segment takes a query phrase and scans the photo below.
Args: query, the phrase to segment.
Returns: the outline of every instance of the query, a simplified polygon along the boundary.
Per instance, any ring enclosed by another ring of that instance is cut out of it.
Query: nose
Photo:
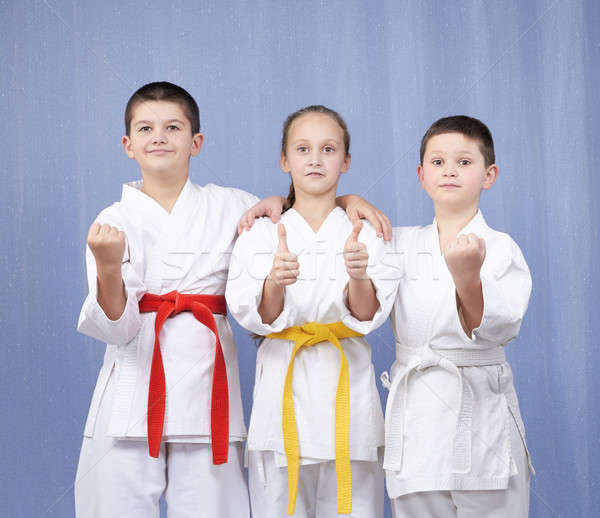
[[[314,167],[315,166],[320,166],[321,164],[321,158],[320,151],[321,150],[315,149],[311,151],[309,158],[309,165]]]
[[[152,137],[152,143],[155,144],[163,144],[167,142],[167,139],[165,134],[161,131],[157,131]]]
[[[450,177],[454,177],[457,176],[456,170],[455,168],[451,166],[447,166],[444,171],[444,176]]]

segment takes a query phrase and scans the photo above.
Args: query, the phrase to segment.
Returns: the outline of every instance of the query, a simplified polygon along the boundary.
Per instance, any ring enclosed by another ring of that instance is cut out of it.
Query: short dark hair
[[[461,115],[442,118],[433,123],[422,138],[420,149],[420,162],[422,165],[424,155],[428,141],[433,137],[440,134],[451,133],[459,133],[478,142],[479,148],[484,158],[486,168],[495,163],[494,145],[492,136],[490,131],[486,125],[478,119],[472,117]]]
[[[130,136],[130,125],[134,108],[140,103],[147,101],[167,101],[179,103],[191,125],[192,134],[200,133],[200,121],[198,105],[194,99],[186,90],[179,86],[168,82],[152,82],[141,87],[133,94],[126,105],[125,114],[125,127],[126,135]]]

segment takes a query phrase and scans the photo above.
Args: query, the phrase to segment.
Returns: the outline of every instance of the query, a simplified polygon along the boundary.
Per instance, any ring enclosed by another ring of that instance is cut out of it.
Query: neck
[[[473,207],[469,207],[459,210],[452,208],[435,206],[435,217],[438,230],[440,249],[445,250],[447,243],[456,239],[458,232],[468,224],[477,213],[478,207],[477,205]]]
[[[329,214],[336,206],[335,196],[335,192],[324,194],[320,196],[312,196],[302,193],[296,192],[296,200],[293,207],[308,223],[316,233]]]
[[[163,175],[151,174],[142,172],[143,183],[141,190],[163,207],[166,211],[170,213],[174,206],[188,178],[187,171],[185,175]]]

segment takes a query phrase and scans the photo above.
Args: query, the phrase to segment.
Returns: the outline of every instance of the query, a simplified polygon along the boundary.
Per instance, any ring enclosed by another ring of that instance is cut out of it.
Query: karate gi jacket
[[[458,234],[473,233],[486,241],[486,255],[481,271],[484,308],[482,322],[468,337],[459,321],[455,285],[440,250],[436,221],[425,227],[394,228],[393,253],[385,261],[396,265],[399,287],[391,315],[396,347],[396,358],[389,377],[384,373],[382,380],[390,389],[386,409],[386,449],[384,462],[390,499],[412,492],[439,490],[502,489],[507,487],[509,477],[517,471],[510,450],[511,419],[515,424],[525,447],[525,435],[510,367],[504,357],[504,346],[517,336],[531,293],[531,279],[528,267],[518,246],[509,235],[490,229],[480,211]]]
[[[289,251],[298,254],[299,274],[297,282],[286,287],[283,311],[272,324],[264,324],[257,310],[261,300],[264,281],[271,269],[278,244],[277,226],[266,219],[257,220],[251,230],[242,234],[235,245],[226,292],[230,312],[242,326],[254,333],[264,335],[311,322],[328,323],[342,321],[347,327],[366,335],[385,321],[394,297],[393,285],[380,281],[382,266],[379,260],[384,246],[382,239],[378,239],[369,223],[364,223],[358,240],[367,246],[370,262],[367,272],[375,285],[380,307],[371,321],[357,321],[346,306],[344,289],[349,281],[343,257],[344,245],[352,230],[352,224],[342,208],[334,208],[316,233],[302,216],[292,208],[284,213],[281,220],[286,228]],[[294,362],[292,387],[301,463],[334,459],[334,410],[340,363],[340,352],[329,342],[299,349]],[[294,342],[288,340],[265,338],[258,348],[253,402],[247,446],[248,450],[274,451],[278,466],[286,465],[282,431],[282,408],[284,381]],[[374,369],[371,360],[371,347],[364,337],[339,339],[348,361],[350,381],[350,418],[349,439],[351,460],[377,461],[379,448],[384,442],[382,409],[376,386]]]
[[[147,422],[148,387],[154,339],[155,312],[139,314],[138,302],[145,293],[162,294],[175,290],[182,293],[224,295],[231,251],[237,235],[237,223],[243,212],[256,203],[257,198],[240,190],[210,184],[203,186],[195,185],[188,179],[170,213],[141,190],[141,181],[123,185],[122,200],[103,210],[96,219],[99,223],[113,225],[126,233],[127,246],[123,261],[122,272],[127,298],[125,310],[118,320],[110,321],[97,303],[96,262],[88,247],[86,258],[89,293],[83,304],[78,323],[80,332],[107,343],[105,356],[94,392],[84,432],[84,436],[92,436],[103,393],[110,376],[115,376],[116,390],[107,434],[119,438],[147,438]],[[189,312],[184,312],[166,320],[160,335],[167,390],[163,440],[210,442],[210,418],[212,379],[216,341],[213,333]],[[229,441],[243,440],[246,434],[241,401],[237,353],[230,326],[225,316],[214,314],[226,363],[229,398]]]

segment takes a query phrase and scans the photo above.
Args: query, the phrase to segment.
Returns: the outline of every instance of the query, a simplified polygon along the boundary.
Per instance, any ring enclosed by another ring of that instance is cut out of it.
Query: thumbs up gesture
[[[454,240],[449,242],[444,251],[444,256],[448,269],[452,276],[457,287],[467,284],[478,283],[480,276],[480,271],[486,255],[485,240],[472,233],[465,235],[460,235]]]
[[[358,241],[358,237],[362,227],[362,221],[358,220],[353,223],[353,229],[345,244],[344,251],[344,259],[347,271],[350,277],[353,279],[359,280],[368,279],[368,276],[366,272],[369,257],[367,249],[365,244]]]
[[[120,269],[126,244],[125,233],[107,224],[102,225],[98,222],[94,222],[89,229],[87,240],[88,245],[95,258],[98,270],[105,268],[118,268]]]
[[[286,236],[286,230],[284,224],[278,224],[278,246],[275,255],[272,268],[268,277],[272,282],[281,287],[290,285],[296,282],[299,274],[299,266],[297,254],[291,253],[288,248]]]

